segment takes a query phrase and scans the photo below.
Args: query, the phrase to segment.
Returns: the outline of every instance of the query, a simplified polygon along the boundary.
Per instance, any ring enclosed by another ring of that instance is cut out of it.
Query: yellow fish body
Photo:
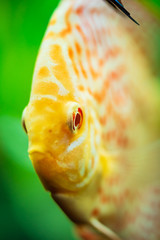
[[[29,155],[36,171],[46,189],[50,191],[53,198],[76,225],[78,232],[82,238],[89,239],[160,240],[160,141],[160,127],[159,100],[156,79],[158,75],[154,55],[150,50],[152,43],[156,50],[155,40],[149,45],[151,32],[148,28],[147,21],[152,21],[153,29],[159,29],[158,23],[154,20],[136,3],[128,1],[128,8],[138,9],[141,13],[142,18],[138,19],[140,23],[145,19],[146,25],[138,26],[120,15],[108,4],[100,0],[63,0],[58,7],[51,18],[40,49],[34,72],[30,101],[23,113],[23,124],[29,139]]]

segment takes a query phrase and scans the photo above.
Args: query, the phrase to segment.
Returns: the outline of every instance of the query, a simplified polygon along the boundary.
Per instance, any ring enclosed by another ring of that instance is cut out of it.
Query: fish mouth
[[[30,146],[28,150],[29,156],[30,154],[39,153],[43,154],[44,150],[43,152],[42,146],[41,146],[37,145],[39,146]]]
[[[32,156],[36,156],[39,158],[40,156],[41,159],[42,155],[44,158],[44,153],[42,151],[36,150],[29,150],[28,153],[29,153],[29,157],[32,158],[34,157]],[[38,156],[39,156],[39,157],[38,157]]]
[[[42,150],[38,149],[29,149],[28,154],[29,152],[29,157],[33,164],[33,166],[35,162],[40,161],[41,161],[45,158],[44,153]]]

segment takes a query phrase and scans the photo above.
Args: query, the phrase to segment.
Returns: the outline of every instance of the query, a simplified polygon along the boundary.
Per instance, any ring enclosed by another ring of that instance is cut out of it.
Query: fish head
[[[72,191],[82,187],[87,183],[87,178],[91,171],[88,168],[89,161],[91,158],[91,148],[89,138],[89,130],[88,128],[89,120],[84,107],[80,103],[72,101],[55,101],[46,97],[41,96],[36,98],[32,97],[28,105],[23,112],[22,121],[24,129],[28,135],[29,143],[29,149],[28,147],[29,156],[35,169],[46,189],[52,192],[68,190]]]
[[[77,190],[85,186],[91,178],[96,168],[96,164],[93,164],[95,159],[95,154],[97,159],[96,148],[94,144],[95,137],[92,133],[94,129],[93,117],[91,116],[91,112],[94,112],[94,107],[92,111],[87,99],[88,93],[85,89],[84,80],[82,85],[81,75],[75,75],[71,59],[73,55],[73,50],[71,46],[68,46],[68,42],[57,33],[52,36],[52,39],[48,39],[48,31],[45,36],[40,49],[35,67],[32,86],[30,101],[23,114],[23,125],[28,134],[29,142],[29,155],[35,169],[45,187],[51,192],[64,191],[72,191]],[[78,87],[81,84],[84,90],[81,94]],[[67,17],[70,11],[66,12]]]

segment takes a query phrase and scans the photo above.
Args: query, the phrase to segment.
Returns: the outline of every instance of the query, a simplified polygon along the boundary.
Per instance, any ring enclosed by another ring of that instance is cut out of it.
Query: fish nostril
[[[22,119],[22,126],[24,130],[26,133],[27,135],[28,132],[26,126],[26,124],[24,119]]]
[[[25,120],[26,109],[27,107],[23,110],[22,117],[22,126],[26,134],[28,133]]]

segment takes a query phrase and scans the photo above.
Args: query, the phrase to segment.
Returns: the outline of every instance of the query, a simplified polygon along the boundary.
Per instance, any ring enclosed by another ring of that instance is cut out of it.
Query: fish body
[[[30,101],[23,113],[23,122],[29,138],[29,155],[36,171],[46,189],[51,192],[53,198],[68,216],[77,226],[77,230],[80,236],[85,239],[111,239],[116,240],[121,239],[128,240],[132,239],[141,240],[160,240],[160,167],[159,140],[160,135],[159,120],[159,97],[156,82],[159,71],[153,63],[155,60],[153,52],[149,46],[153,44],[156,49],[155,42],[150,43],[150,33],[147,23],[141,28],[119,14],[108,4],[99,0],[63,0],[53,14],[41,45],[34,72]],[[143,18],[151,20],[147,13],[136,3],[128,0],[127,10],[131,7],[140,9],[142,18],[137,19],[141,22]],[[158,22],[153,21],[155,29],[158,29]]]

